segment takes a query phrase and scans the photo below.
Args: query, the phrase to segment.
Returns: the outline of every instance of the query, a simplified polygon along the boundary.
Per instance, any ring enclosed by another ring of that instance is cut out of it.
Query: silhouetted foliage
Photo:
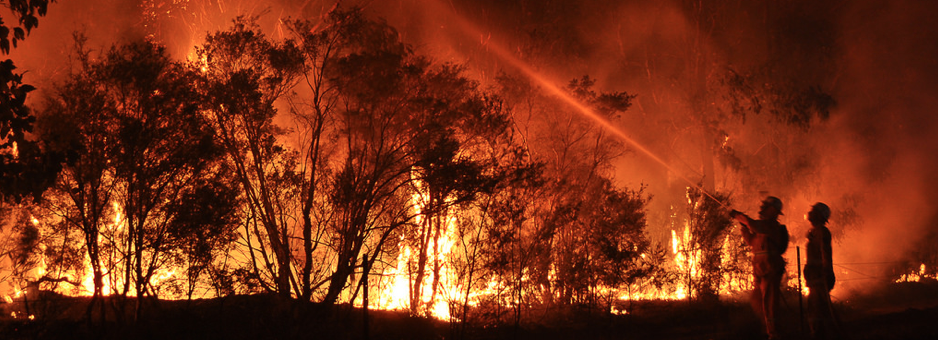
[[[814,120],[822,122],[827,120],[836,103],[833,97],[818,86],[799,86],[792,82],[774,84],[763,79],[767,75],[758,73],[752,74],[741,74],[735,70],[729,69],[721,83],[729,90],[724,96],[731,108],[730,112],[744,121],[749,114],[760,114],[767,111],[780,122],[807,129]]]
[[[4,6],[10,9],[18,21],[17,26],[12,26],[12,31],[13,35],[11,40],[10,35],[11,31],[9,26],[0,19],[0,49],[5,54],[9,53],[11,44],[15,48],[18,42],[24,39],[30,33],[33,28],[38,27],[39,22],[38,17],[43,16],[47,13],[48,5],[56,0],[7,0]]]
[[[249,210],[245,215],[245,240],[249,245],[254,274],[265,289],[276,291],[284,297],[289,297],[297,283],[292,267],[291,232],[287,221],[293,219],[298,180],[295,170],[296,155],[285,149],[277,139],[284,132],[272,122],[277,112],[274,103],[291,88],[302,63],[300,51],[290,42],[275,43],[265,36],[251,19],[238,18],[231,29],[207,35],[205,44],[196,51],[203,64],[197,66],[201,73],[201,88],[209,103],[208,114],[217,138],[233,167]]]
[[[479,193],[490,191],[496,180],[488,170],[489,161],[473,157],[465,151],[483,134],[497,136],[507,130],[506,120],[496,102],[482,94],[477,83],[463,76],[461,67],[453,65],[434,65],[423,56],[415,55],[409,46],[402,43],[394,30],[382,21],[365,20],[358,9],[346,12],[338,11],[331,14],[348,46],[336,60],[336,66],[328,79],[339,93],[338,118],[344,160],[340,158],[331,200],[338,218],[334,223],[332,247],[340,257],[324,301],[334,303],[363,252],[372,259],[387,252],[386,245],[389,238],[404,233],[403,242],[416,252],[416,262],[403,264],[414,278],[411,284],[410,306],[412,314],[427,312],[439,296],[441,261],[435,251],[450,227],[444,222],[455,206],[474,201]],[[423,291],[424,279],[432,276],[430,292]],[[420,223],[415,223],[415,211],[421,215]],[[425,305],[426,292],[430,301]]]
[[[518,77],[500,76],[494,89],[485,89],[460,65],[438,62],[418,53],[385,20],[369,18],[361,8],[336,8],[319,21],[288,21],[289,38],[280,41],[265,35],[253,18],[237,18],[230,29],[209,34],[187,65],[171,59],[162,46],[147,41],[131,42],[93,56],[79,47],[79,69],[58,86],[44,111],[44,143],[69,159],[55,163],[64,168],[44,202],[50,236],[63,245],[46,248],[57,253],[51,268],[93,273],[94,303],[108,290],[122,301],[135,294],[139,313],[147,300],[162,295],[192,298],[270,292],[280,299],[355,304],[368,275],[392,271],[407,280],[411,315],[429,315],[442,301],[455,319],[493,324],[585,309],[609,313],[624,292],[674,281],[676,274],[664,271],[668,251],[646,237],[648,195],[644,186],[631,189],[617,184],[614,163],[632,148],[565,100],[541,91],[537,85]],[[727,265],[720,261],[728,225],[720,205],[700,189],[689,190],[690,252],[701,254],[700,277],[684,278],[696,296],[711,296],[719,291]],[[598,91],[595,79],[585,76],[567,82],[565,91],[599,117],[614,124],[632,107],[635,94]],[[820,90],[771,103],[820,118],[828,104]],[[696,123],[703,123],[705,148],[720,144],[722,113],[708,111]],[[15,259],[35,258],[36,238],[20,237]],[[741,110],[768,110],[764,97],[739,96]],[[706,107],[705,92],[694,93],[695,109]],[[740,77],[740,91],[759,92]],[[21,235],[36,235],[27,223],[19,226]],[[373,277],[369,284],[380,285],[390,274]],[[27,113],[19,129],[25,132],[32,122]],[[446,276],[456,276],[458,285],[448,285]],[[31,89],[18,84],[22,96]],[[476,306],[473,296],[484,289]]]
[[[161,271],[178,266],[190,272],[187,293],[192,294],[192,284],[211,259],[213,251],[232,241],[228,236],[232,232],[237,194],[230,187],[233,183],[226,171],[210,125],[201,114],[203,99],[195,90],[195,75],[181,63],[170,60],[162,47],[149,42],[134,42],[114,47],[99,56],[92,56],[82,50],[79,38],[80,68],[62,84],[44,112],[46,137],[50,144],[72,155],[49,198],[49,209],[61,217],[66,225],[82,232],[94,279],[94,297],[101,296],[106,274],[112,291],[125,297],[131,290],[138,298],[136,312],[141,312],[141,299],[146,296],[155,297],[166,289],[180,291],[185,284],[155,280]]]
[[[51,149],[69,155],[52,189],[45,197],[44,203],[51,212],[61,218],[63,228],[77,230],[82,236],[76,241],[87,255],[91,273],[81,273],[92,276],[92,301],[88,310],[89,315],[103,294],[105,276],[110,266],[102,262],[110,255],[107,244],[116,242],[109,238],[102,239],[106,232],[106,225],[114,222],[112,216],[119,213],[114,206],[118,188],[112,162],[116,145],[110,141],[116,132],[113,122],[112,108],[100,89],[103,85],[93,72],[90,58],[83,48],[84,39],[76,35],[77,51],[83,72],[77,72],[55,88],[55,92],[46,103],[43,113],[46,118],[40,124],[43,140]],[[103,318],[103,309],[99,308],[100,314]]]
[[[63,155],[44,151],[41,145],[36,141],[26,138],[27,134],[32,132],[36,118],[26,103],[27,95],[36,88],[23,82],[23,74],[13,72],[16,68],[12,60],[8,59],[0,62],[0,199],[5,200],[20,201],[24,198],[38,199],[44,190],[50,186],[59,170]],[[6,54],[34,28],[38,26],[38,17],[46,15],[48,4],[55,0],[6,0],[3,5],[9,9],[17,21],[16,26],[10,26],[0,18],[0,52]]]
[[[205,288],[208,284],[199,285],[203,275],[210,274],[216,265],[215,260],[230,256],[231,246],[237,240],[237,229],[241,221],[241,196],[229,165],[222,163],[215,169],[213,174],[185,189],[179,198],[166,207],[167,213],[172,217],[169,223],[165,244],[167,248],[179,250],[171,255],[170,262],[174,268],[185,268],[187,277],[185,296],[190,299],[197,288]]]
[[[646,197],[639,191],[616,188],[611,179],[612,162],[626,152],[627,147],[604,127],[598,125],[561,99],[545,95],[523,80],[506,75],[499,77],[500,92],[506,96],[507,105],[512,111],[517,130],[534,159],[544,164],[542,178],[545,183],[534,192],[523,194],[527,198],[512,210],[522,213],[507,230],[493,230],[492,237],[502,249],[511,249],[511,253],[493,254],[490,265],[500,270],[511,294],[511,299],[519,302],[513,306],[515,323],[520,321],[523,307],[544,306],[560,311],[572,306],[582,306],[608,312],[618,297],[608,292],[619,289],[630,290],[633,285],[659,285],[664,282],[662,248],[652,246],[644,233]],[[630,107],[634,96],[624,92],[598,92],[594,90],[595,80],[586,76],[571,81],[564,90],[602,119],[614,122]],[[656,283],[641,280],[657,274]]]
[[[725,275],[731,272],[723,265],[724,252],[731,254],[733,245],[739,246],[739,242],[729,242],[731,221],[725,207],[728,201],[728,196],[718,193],[708,193],[698,186],[687,188],[688,208],[687,226],[690,232],[690,239],[684,241],[684,250],[686,258],[696,257],[693,264],[696,268],[687,268],[685,273],[680,273],[690,289],[691,297],[703,299],[717,299],[721,288],[725,282]],[[731,258],[725,257],[729,261],[740,261],[735,257]],[[691,271],[697,272],[696,276],[691,276]]]

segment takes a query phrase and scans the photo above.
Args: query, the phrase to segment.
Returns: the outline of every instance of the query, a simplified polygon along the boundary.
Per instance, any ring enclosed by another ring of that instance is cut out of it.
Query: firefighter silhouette
[[[787,249],[789,241],[789,236],[786,226],[778,223],[778,216],[782,214],[782,201],[776,197],[770,196],[763,200],[758,214],[759,220],[753,219],[741,212],[734,210],[730,213],[730,217],[738,221],[742,226],[741,231],[743,238],[750,248],[752,253],[753,280],[754,286],[750,299],[754,310],[762,320],[769,339],[774,339],[779,336],[776,327],[778,306],[781,293],[781,280],[785,270],[786,262],[782,256]]]
[[[807,235],[807,243],[806,247],[807,257],[803,272],[806,283],[809,289],[809,294],[807,299],[809,322],[812,337],[816,339],[831,339],[836,338],[837,329],[830,299],[830,291],[834,288],[835,281],[832,260],[831,232],[826,226],[832,211],[826,204],[817,202],[808,213],[808,219],[812,226]]]

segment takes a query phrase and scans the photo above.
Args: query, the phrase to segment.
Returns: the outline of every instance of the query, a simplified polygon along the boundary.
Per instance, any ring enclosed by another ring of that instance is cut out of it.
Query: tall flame
[[[455,225],[456,217],[452,215],[439,217],[444,220],[442,233],[439,239],[432,239],[428,251],[427,263],[440,263],[439,279],[434,277],[434,272],[427,269],[426,276],[418,290],[421,295],[415,299],[423,304],[433,304],[426,307],[431,315],[440,319],[447,319],[451,318],[448,301],[450,297],[460,291],[462,287],[458,282],[449,263],[451,252],[457,238]],[[379,289],[374,308],[389,310],[403,310],[409,308],[412,295],[413,275],[412,268],[419,255],[412,247],[401,241],[403,245],[396,260],[396,265],[385,270],[380,276],[388,279],[386,283],[379,283]],[[415,186],[417,193],[413,194],[411,201],[417,216],[415,221],[419,226],[426,217],[422,215],[424,204],[430,199],[425,193],[424,184],[415,179]],[[432,296],[434,281],[439,283],[438,290],[439,298]],[[405,237],[401,236],[403,242]]]

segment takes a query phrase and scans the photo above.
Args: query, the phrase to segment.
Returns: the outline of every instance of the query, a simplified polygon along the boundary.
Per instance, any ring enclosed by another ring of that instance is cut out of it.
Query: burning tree
[[[483,139],[484,143],[473,148],[475,157],[486,159],[497,165],[490,169],[499,178],[492,190],[480,193],[478,199],[460,207],[455,213],[457,229],[455,234],[457,240],[449,260],[454,269],[455,280],[462,291],[462,296],[455,295],[451,304],[459,307],[459,314],[453,318],[461,321],[464,331],[470,320],[469,308],[487,304],[491,306],[493,300],[496,305],[502,304],[504,289],[510,282],[505,281],[518,271],[511,269],[512,258],[518,258],[518,231],[528,216],[526,198],[532,198],[542,184],[542,164],[533,162],[520,144],[513,141],[515,137],[512,133]],[[495,320],[500,319],[499,308],[496,308]],[[472,308],[486,313],[486,308]],[[481,318],[480,322],[492,322]]]
[[[618,189],[610,178],[611,162],[623,153],[624,146],[600,127],[570,111],[559,99],[544,95],[522,80],[505,75],[499,80],[519,128],[518,132],[536,160],[544,163],[543,184],[516,210],[523,213],[523,218],[514,217],[516,230],[506,230],[492,235],[503,244],[502,249],[516,249],[510,253],[497,256],[492,263],[502,268],[502,274],[514,295],[510,300],[515,307],[515,320],[520,322],[522,305],[568,306],[580,304],[605,308],[618,297],[618,289],[627,289],[640,277],[650,274],[655,269],[650,260],[651,247],[644,233],[645,222],[644,209],[647,199],[642,192]],[[598,93],[593,90],[594,80],[584,77],[570,82],[566,90],[604,119],[614,119],[628,108],[633,97],[624,92]]]
[[[219,295],[268,291],[290,300],[357,303],[359,293],[381,292],[380,308],[406,307],[414,315],[450,316],[465,322],[476,306],[482,316],[492,304],[499,323],[508,307],[516,323],[535,312],[568,311],[577,306],[606,310],[637,286],[669,279],[661,270],[662,252],[645,237],[650,198],[644,185],[632,190],[617,183],[613,163],[632,150],[597,122],[616,122],[630,107],[635,96],[624,92],[598,92],[591,77],[574,78],[563,91],[571,98],[546,94],[534,85],[510,76],[499,77],[495,94],[468,78],[463,65],[439,64],[413,50],[387,22],[368,18],[361,9],[334,9],[319,21],[288,21],[289,39],[279,40],[266,36],[253,19],[239,18],[230,29],[210,34],[187,65],[169,59],[162,47],[146,41],[119,46],[96,58],[79,52],[80,69],[58,88],[46,111],[56,122],[48,126],[47,142],[71,156],[45,205],[57,218],[53,226],[81,234],[81,241],[60,248],[63,254],[80,246],[88,259],[75,265],[77,271],[90,271],[93,300],[109,293],[154,297],[168,291],[174,297],[192,297],[206,280]],[[683,257],[682,280],[693,297],[713,297],[727,285],[726,271],[735,271],[728,221],[720,209],[727,197],[688,188],[688,218],[678,257]],[[725,142],[724,113],[707,105],[709,73],[696,69],[692,109],[705,113],[687,127],[693,139],[703,135],[705,188],[715,187],[712,153],[723,152],[727,162],[745,172]],[[728,109],[740,107],[758,93],[733,92]],[[738,78],[724,87],[743,91],[751,79]],[[368,275],[381,273],[377,284],[369,287]],[[825,105],[821,92],[812,98]]]
[[[729,234],[732,223],[724,208],[728,200],[725,195],[706,193],[701,187],[689,187],[687,191],[688,204],[687,231],[680,245],[675,244],[680,257],[684,260],[680,269],[681,280],[689,289],[690,297],[705,299],[717,299],[722,289],[727,283],[725,279],[730,273],[730,269],[739,266],[730,266],[730,262],[739,262],[739,257],[725,255],[739,248],[739,242],[729,242],[735,236]]]
[[[120,242],[125,263],[122,294],[126,294],[132,281],[137,298],[139,314],[141,297],[159,292],[152,279],[158,269],[167,269],[171,253],[175,251],[170,242],[178,232],[189,232],[183,224],[173,224],[185,220],[179,216],[183,211],[172,202],[187,199],[193,189],[206,184],[218,167],[221,151],[216,145],[210,125],[201,114],[201,98],[194,88],[194,75],[181,64],[170,60],[161,47],[145,42],[126,45],[110,50],[94,71],[101,77],[104,87],[100,90],[114,113],[112,124],[116,124],[116,157],[111,159],[119,189],[118,203],[121,207],[126,222],[126,239]],[[188,205],[183,208],[196,209],[201,207]],[[218,203],[225,204],[226,200],[218,199]],[[200,203],[216,203],[209,200]]]
[[[39,221],[23,209],[6,208],[2,211],[4,219],[0,222],[4,227],[1,234],[3,237],[0,243],[0,263],[8,273],[0,277],[3,282],[10,282],[17,293],[22,293],[31,282],[35,282],[39,275],[32,273],[40,261],[39,251]]]
[[[78,71],[65,82],[50,101],[44,115],[50,120],[47,137],[72,155],[50,197],[49,207],[66,225],[81,231],[93,275],[95,299],[104,293],[104,276],[109,276],[110,291],[125,297],[131,293],[137,297],[137,315],[141,310],[143,297],[156,297],[162,288],[179,289],[178,283],[164,281],[184,258],[188,260],[190,284],[199,277],[192,270],[205,266],[205,255],[195,254],[211,250],[186,248],[206,241],[213,247],[225,242],[235,197],[227,188],[230,183],[210,126],[201,113],[202,98],[195,90],[195,76],[183,64],[169,59],[162,47],[148,42],[136,42],[114,47],[96,59],[79,49],[81,64]]]
[[[593,209],[588,209],[585,220],[592,222],[584,228],[586,232],[586,261],[583,265],[589,278],[586,292],[587,300],[593,305],[602,306],[606,310],[610,310],[612,304],[619,298],[620,290],[633,284],[638,278],[651,274],[648,267],[644,265],[645,253],[649,252],[649,242],[644,234],[645,220],[644,207],[647,199],[644,195],[642,188],[636,191],[616,189],[611,183],[605,181],[592,205]]]
[[[25,255],[38,251],[33,247],[38,245],[38,226],[33,223],[35,217],[27,218],[26,222],[15,220],[26,215],[33,202],[41,200],[42,193],[54,183],[63,154],[50,151],[40,142],[30,137],[37,119],[30,107],[26,105],[27,95],[37,88],[23,82],[23,74],[14,72],[16,67],[11,59],[0,61],[0,214],[1,218],[0,233],[4,239],[0,249],[0,257],[10,261],[0,264],[2,271],[10,270],[10,274],[23,280],[22,271],[33,257]],[[1,2],[12,16],[6,16],[12,23],[5,22],[0,17],[0,53],[6,55],[38,25],[40,17],[45,15],[51,0],[26,1],[22,0],[7,0]]]
[[[83,250],[87,255],[87,263],[90,268],[92,301],[88,310],[89,314],[105,293],[105,275],[117,267],[104,268],[105,234],[113,216],[119,213],[113,204],[117,194],[118,186],[111,160],[116,152],[110,139],[116,132],[107,102],[100,92],[101,84],[90,72],[76,72],[71,78],[58,86],[56,94],[48,101],[45,111],[48,117],[56,117],[46,121],[43,137],[54,149],[66,151],[70,156],[53,188],[46,196],[46,205],[68,228],[80,230]],[[84,40],[78,39],[79,60],[81,69],[92,70],[92,62],[81,46]],[[103,305],[99,305],[99,311],[103,314]]]
[[[193,65],[201,71],[201,87],[210,103],[207,112],[218,139],[231,164],[247,205],[244,223],[244,237],[250,257],[249,263],[258,282],[265,288],[288,298],[297,286],[291,249],[292,225],[296,212],[299,178],[295,170],[296,154],[285,149],[277,139],[284,132],[272,122],[278,111],[273,104],[292,87],[301,61],[299,51],[290,43],[273,43],[247,19],[240,18],[231,30],[214,33],[208,36],[204,45],[196,51],[201,64]],[[252,242],[258,242],[256,248]]]
[[[295,39],[275,44],[246,19],[239,20],[231,30],[212,34],[198,51],[199,61],[193,64],[203,76],[203,88],[211,99],[210,116],[231,161],[247,201],[245,236],[256,276],[274,283],[269,289],[305,300],[319,298],[330,305],[342,298],[354,299],[364,280],[354,280],[366,261],[382,271],[387,257],[394,257],[403,232],[416,238],[402,237],[418,257],[409,269],[414,275],[411,309],[422,308],[424,278],[432,278],[430,297],[436,296],[442,263],[428,255],[441,240],[450,207],[470,201],[493,185],[490,163],[466,151],[483,136],[496,136],[507,132],[507,122],[496,99],[489,98],[454,65],[436,65],[401,42],[395,30],[382,21],[367,19],[359,9],[335,10],[320,22],[296,21],[289,23]],[[282,101],[287,103],[299,128],[296,132],[299,148],[293,149],[277,140],[291,136],[272,122]],[[416,202],[414,197],[425,197],[429,200]]]
[[[338,94],[334,84],[328,80],[336,57],[348,43],[343,37],[342,30],[337,27],[329,29],[316,29],[316,23],[309,21],[293,21],[289,26],[299,45],[299,50],[302,55],[301,80],[296,88],[303,94],[287,97],[291,111],[299,131],[298,151],[301,158],[299,164],[301,206],[299,212],[302,219],[302,256],[301,260],[299,296],[304,301],[310,300],[314,291],[324,284],[328,271],[328,251],[325,246],[326,226],[333,216],[328,200],[329,177],[334,167],[331,155],[337,148],[336,113]]]
[[[497,136],[506,132],[507,121],[497,101],[486,97],[479,89],[479,85],[462,75],[462,69],[455,65],[434,65],[427,58],[414,54],[385,23],[362,20],[361,12],[340,13],[350,48],[337,59],[332,81],[340,95],[338,111],[343,143],[331,201],[338,213],[333,246],[340,257],[325,302],[334,301],[344,286],[346,278],[364,250],[371,263],[384,254],[387,241],[399,239],[414,254],[396,265],[414,279],[408,283],[409,307],[413,313],[428,312],[439,294],[444,263],[440,251],[443,242],[450,242],[446,236],[454,226],[448,224],[455,207],[475,200],[478,194],[489,190],[495,181],[494,164],[490,160],[470,152],[483,136]],[[396,255],[397,248],[389,253]]]

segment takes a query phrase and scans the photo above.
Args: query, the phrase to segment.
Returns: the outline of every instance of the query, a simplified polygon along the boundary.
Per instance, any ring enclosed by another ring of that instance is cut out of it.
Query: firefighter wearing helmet
[[[776,318],[781,292],[781,280],[785,270],[786,262],[783,257],[789,242],[789,236],[786,226],[778,223],[778,216],[782,214],[782,201],[776,197],[770,196],[763,200],[758,213],[759,219],[753,219],[743,213],[736,210],[731,210],[730,217],[742,224],[741,233],[752,252],[753,280],[754,286],[751,296],[752,307],[764,322],[766,333],[770,339],[775,339],[779,336],[776,327]]]
[[[808,301],[809,321],[813,338],[818,339],[829,339],[836,338],[835,329],[836,331],[829,292],[833,289],[835,282],[835,277],[832,264],[831,232],[826,226],[831,214],[830,208],[825,204],[819,202],[812,206],[807,217],[811,224],[811,228],[807,235],[806,253],[807,257],[803,272],[806,283],[809,289]]]

